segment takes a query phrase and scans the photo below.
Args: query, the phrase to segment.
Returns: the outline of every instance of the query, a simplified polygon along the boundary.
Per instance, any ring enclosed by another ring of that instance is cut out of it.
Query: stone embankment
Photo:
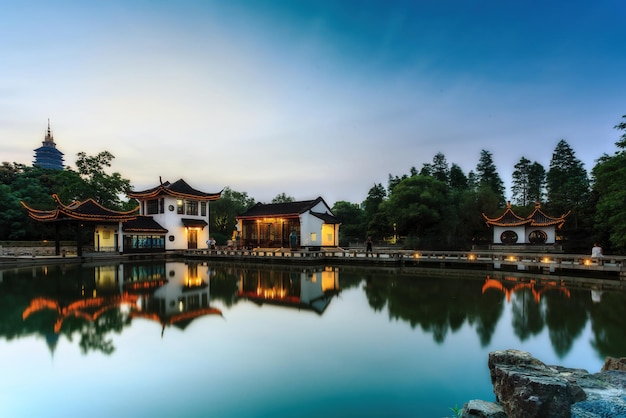
[[[481,400],[472,400],[464,405],[461,416],[465,418],[479,417],[484,418],[567,418],[626,417],[626,358],[616,359],[608,357],[600,373],[592,374],[582,369],[574,369],[546,365],[526,352],[515,350],[490,352],[488,363],[491,379],[496,397],[496,402],[489,402]]]

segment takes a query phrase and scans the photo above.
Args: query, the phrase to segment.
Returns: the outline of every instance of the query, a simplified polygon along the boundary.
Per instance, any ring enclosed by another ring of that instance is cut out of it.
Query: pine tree
[[[550,164],[550,168],[546,176],[547,192],[547,198],[549,206],[554,210],[561,213],[565,213],[570,210],[575,211],[587,203],[589,196],[589,181],[587,173],[582,163],[575,155],[574,151],[565,140],[560,140],[555,149]]]
[[[498,173],[495,165],[493,161],[492,154],[486,150],[481,150],[481,154],[479,160],[476,170],[478,182],[478,186],[481,187],[485,186],[492,190],[497,195],[500,206],[504,206],[505,202],[504,191],[504,185]]]

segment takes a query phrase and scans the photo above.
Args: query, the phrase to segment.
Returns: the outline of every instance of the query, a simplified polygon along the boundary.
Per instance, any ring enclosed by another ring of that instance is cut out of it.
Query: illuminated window
[[[180,200],[177,200],[177,214],[184,214],[184,203],[182,199],[178,199]]]
[[[508,231],[505,231],[501,234],[500,239],[503,244],[513,244],[517,243],[518,239],[518,236],[516,232],[510,230],[506,230]]]
[[[310,238],[312,242],[313,242],[317,241],[317,237],[315,232],[313,232],[310,234]]]

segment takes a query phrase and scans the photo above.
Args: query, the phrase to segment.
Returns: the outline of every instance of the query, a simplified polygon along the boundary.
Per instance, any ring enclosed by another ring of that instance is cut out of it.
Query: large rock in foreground
[[[626,363],[625,359],[608,359],[601,373],[589,374],[586,370],[565,368],[558,366],[548,366],[526,352],[515,350],[505,350],[490,353],[488,362],[491,379],[496,397],[496,403],[480,401],[471,401],[463,407],[462,417],[486,417],[531,418],[535,417],[562,418],[626,417],[626,373],[622,366]]]

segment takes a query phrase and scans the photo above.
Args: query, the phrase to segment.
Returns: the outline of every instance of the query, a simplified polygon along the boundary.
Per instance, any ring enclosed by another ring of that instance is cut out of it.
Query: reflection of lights
[[[93,289],[92,293],[92,297],[95,298],[97,294],[97,293],[96,289]]]
[[[178,308],[179,312],[183,312],[184,308],[184,305],[182,300],[180,300],[178,306]]]
[[[46,275],[47,277],[48,273],[48,268],[46,265],[43,270],[44,270],[44,275]]]

